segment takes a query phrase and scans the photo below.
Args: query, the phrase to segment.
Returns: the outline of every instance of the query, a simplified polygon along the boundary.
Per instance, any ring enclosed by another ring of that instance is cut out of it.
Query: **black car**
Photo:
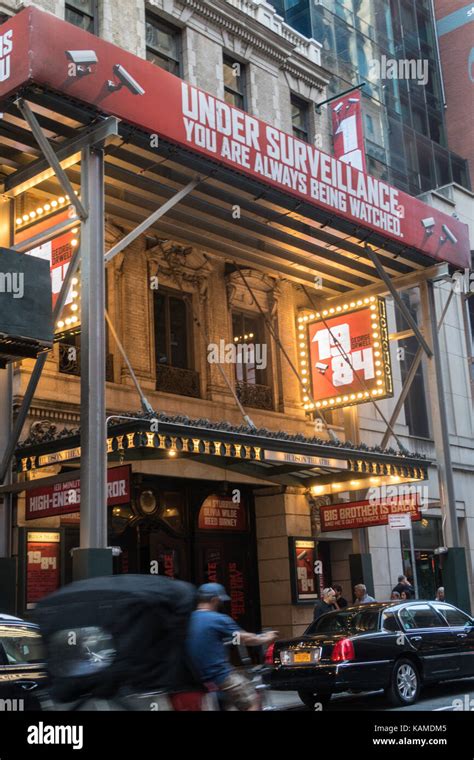
[[[35,710],[41,709],[38,693],[46,681],[42,640],[37,626],[30,623],[9,615],[0,614],[0,711],[12,711]]]
[[[310,625],[303,635],[292,639],[276,642],[273,646],[273,666],[264,678],[273,690],[296,690],[305,705],[314,709],[317,704],[325,706],[333,693],[352,691],[356,692],[383,689],[393,705],[411,705],[417,700],[422,685],[455,678],[474,676],[474,619],[454,606],[441,602],[413,601],[402,603],[394,602],[364,604],[325,614]]]

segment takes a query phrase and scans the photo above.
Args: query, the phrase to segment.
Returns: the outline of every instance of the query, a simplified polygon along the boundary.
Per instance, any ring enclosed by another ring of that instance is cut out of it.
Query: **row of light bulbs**
[[[56,211],[68,203],[70,199],[68,195],[61,196],[46,203],[42,206],[40,206],[36,209],[22,215],[16,218],[16,226],[19,227],[23,226],[43,216]],[[74,191],[77,196],[79,191]]]
[[[57,327],[60,329],[71,327],[78,323],[79,319],[78,315],[76,313],[79,308],[77,303],[71,303],[70,310],[74,313],[69,316],[57,322]],[[75,289],[79,282],[78,277],[73,277],[71,283],[74,289],[71,292],[71,296],[73,300],[77,298],[79,294],[78,290]],[[76,237],[71,240],[71,246],[76,247],[79,241]],[[72,228],[72,234],[78,234],[78,228]]]

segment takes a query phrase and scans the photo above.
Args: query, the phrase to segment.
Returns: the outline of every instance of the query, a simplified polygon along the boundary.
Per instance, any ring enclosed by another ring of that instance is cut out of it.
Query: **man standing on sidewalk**
[[[220,612],[224,603],[231,600],[224,587],[217,583],[206,583],[198,588],[198,608],[192,613],[188,636],[187,648],[191,661],[204,684],[211,690],[218,690],[223,696],[226,702],[241,711],[254,711],[260,709],[257,693],[248,679],[232,667],[229,661],[229,652],[226,648],[226,642],[251,646],[268,646],[279,636],[276,631],[259,634],[250,633],[241,629],[232,618]]]

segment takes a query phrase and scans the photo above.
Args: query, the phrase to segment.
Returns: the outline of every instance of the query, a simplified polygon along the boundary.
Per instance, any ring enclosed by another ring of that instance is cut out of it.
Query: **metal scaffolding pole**
[[[433,349],[433,378],[436,389],[436,414],[437,418],[436,425],[439,430],[435,432],[435,442],[437,450],[437,463],[440,485],[440,492],[442,509],[445,520],[445,533],[447,545],[453,547],[461,547],[457,515],[454,482],[445,394],[444,390],[443,371],[441,360],[439,337],[436,313],[434,286],[433,282],[427,282],[426,287],[427,301],[425,307],[428,313],[431,329],[431,338]]]
[[[112,574],[112,552],[107,548],[107,457],[105,391],[105,359],[106,337],[104,314],[105,310],[104,219],[104,156],[102,148],[83,148],[81,162],[81,194],[89,214],[82,223],[81,238],[81,468],[81,507],[80,548],[73,550],[73,579]]]

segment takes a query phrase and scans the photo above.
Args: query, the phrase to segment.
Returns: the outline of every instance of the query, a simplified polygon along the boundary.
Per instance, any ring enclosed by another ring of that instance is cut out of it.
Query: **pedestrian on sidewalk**
[[[354,605],[364,604],[373,602],[377,601],[373,597],[368,594],[366,586],[363,584],[357,584],[354,588],[354,592],[355,596]]]
[[[335,604],[336,600],[336,596],[335,591],[331,588],[324,588],[321,594],[321,599],[317,600],[314,607],[313,614],[313,621],[317,620],[323,615],[336,609]]]

